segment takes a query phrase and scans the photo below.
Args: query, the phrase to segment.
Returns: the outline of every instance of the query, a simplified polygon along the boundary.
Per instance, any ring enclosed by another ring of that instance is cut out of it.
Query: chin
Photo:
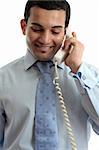
[[[46,58],[42,57],[44,58],[38,58],[38,60],[43,61],[48,61],[52,59],[50,58]]]
[[[41,61],[48,61],[52,59],[54,57],[50,56],[46,56],[44,55],[42,56],[37,56],[37,59]]]

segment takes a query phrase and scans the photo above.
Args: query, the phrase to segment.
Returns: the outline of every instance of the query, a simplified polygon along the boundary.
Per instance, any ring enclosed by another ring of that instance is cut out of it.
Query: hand
[[[64,44],[64,50],[66,51],[67,55],[66,59],[65,60],[65,64],[70,67],[72,72],[74,73],[78,73],[77,72],[82,62],[82,58],[84,49],[84,45],[80,42],[77,40],[77,37],[75,32],[72,32],[72,36],[74,36],[68,39],[67,38]]]

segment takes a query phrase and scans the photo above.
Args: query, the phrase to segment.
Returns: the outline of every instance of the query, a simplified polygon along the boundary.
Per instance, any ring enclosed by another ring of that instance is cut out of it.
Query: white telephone
[[[55,63],[56,62],[56,60],[58,65],[63,62],[65,58],[67,55],[66,51],[62,50],[62,49],[64,45],[65,40],[71,38],[72,36],[71,32],[69,31],[71,30],[66,30],[66,36],[65,34],[60,48],[56,54],[55,54],[53,59]]]
[[[62,62],[63,62],[66,56],[67,55],[65,51],[62,50],[62,49],[64,45],[64,41],[65,43],[66,38],[70,38],[71,37],[70,33],[69,35],[67,34],[68,36],[65,35],[61,46],[57,53],[55,55],[53,59],[53,60],[55,64],[55,76],[53,82],[55,86],[57,94],[59,99],[59,104],[60,102],[61,109],[63,113],[66,127],[68,135],[70,141],[71,147],[72,150],[77,150],[77,145],[76,140],[73,133],[72,128],[69,117],[67,110],[67,107],[65,103],[61,88],[59,82],[59,77],[57,65],[58,65]],[[73,47],[72,44],[70,49],[71,51]]]

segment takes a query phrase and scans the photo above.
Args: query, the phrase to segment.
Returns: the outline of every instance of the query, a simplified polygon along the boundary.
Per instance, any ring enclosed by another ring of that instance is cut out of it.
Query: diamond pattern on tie
[[[58,131],[57,127],[56,110],[56,95],[55,88],[52,81],[50,66],[51,64],[48,62],[37,62],[37,66],[41,74],[41,77],[38,85],[36,97],[36,106],[35,123],[35,150],[58,150]]]

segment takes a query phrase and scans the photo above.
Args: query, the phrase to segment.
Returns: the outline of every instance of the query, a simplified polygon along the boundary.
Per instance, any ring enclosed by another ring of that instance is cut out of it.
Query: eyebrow
[[[65,28],[63,26],[59,25],[55,26],[52,26],[53,30],[55,28]],[[30,23],[33,25],[39,26],[39,27],[43,28],[43,26],[37,23]]]

